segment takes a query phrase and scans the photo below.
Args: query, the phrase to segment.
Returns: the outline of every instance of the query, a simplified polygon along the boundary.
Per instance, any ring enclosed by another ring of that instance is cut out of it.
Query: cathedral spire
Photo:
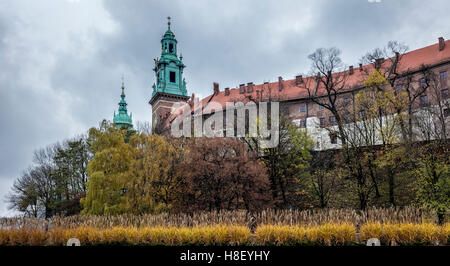
[[[161,57],[154,59],[155,63],[155,67],[154,69],[156,76],[156,83],[152,85],[153,89],[152,98],[159,92],[160,93],[169,94],[177,96],[187,96],[186,83],[183,77],[183,70],[185,66],[182,61],[182,55],[178,56],[177,49],[177,41],[174,34],[171,30],[171,17],[168,15],[168,28],[162,37],[161,42]]]
[[[180,102],[187,102],[189,99],[186,88],[186,82],[183,76],[183,71],[185,67],[182,61],[182,55],[178,56],[177,47],[178,43],[171,29],[171,18],[169,15],[167,23],[167,29],[161,39],[161,56],[154,59],[154,66],[153,70],[155,74],[155,82],[152,86],[153,89],[151,98],[149,102],[152,106],[152,128],[156,129],[158,124],[163,125],[165,120],[169,117],[173,104]]]
[[[117,115],[116,115],[115,111],[114,114],[113,121],[116,125],[116,128],[127,129],[131,129],[133,128],[132,121],[132,114],[128,115],[127,108],[127,104],[125,100],[125,94],[124,89],[125,91],[124,79],[122,75],[122,84],[121,88],[122,92],[120,96],[122,98],[121,99],[118,105],[119,105],[119,111]]]

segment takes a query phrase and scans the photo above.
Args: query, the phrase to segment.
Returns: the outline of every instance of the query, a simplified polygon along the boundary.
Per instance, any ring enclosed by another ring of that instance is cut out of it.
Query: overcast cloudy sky
[[[0,216],[14,215],[7,208],[4,199],[14,181],[31,163],[33,150],[85,132],[104,118],[111,119],[119,101],[121,76],[125,75],[127,100],[135,121],[151,121],[151,109],[148,103],[154,78],[152,71],[153,59],[160,53],[160,39],[167,27],[167,16],[172,16],[172,28],[178,41],[178,51],[182,51],[189,94],[207,96],[212,90],[212,81],[218,81],[221,87],[234,87],[241,83],[275,81],[279,75],[289,80],[299,73],[308,73],[310,64],[306,57],[317,48],[334,46],[341,49],[343,61],[348,65],[357,64],[361,56],[368,51],[384,45],[391,39],[407,43],[411,50],[435,43],[439,37],[450,38],[450,1],[353,0],[343,1],[328,0],[253,1],[233,0],[222,1],[190,0],[169,1],[123,0],[100,1],[90,0],[1,0],[0,6]]]

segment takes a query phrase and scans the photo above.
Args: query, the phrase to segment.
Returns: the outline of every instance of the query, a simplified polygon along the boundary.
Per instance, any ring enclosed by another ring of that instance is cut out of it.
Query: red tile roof
[[[282,80],[282,90],[279,92],[279,85],[278,81],[264,84],[254,84],[253,89],[251,93],[246,92],[241,95],[239,87],[229,90],[229,95],[225,95],[225,91],[220,91],[219,93],[210,95],[201,100],[201,107],[205,108],[210,101],[220,103],[224,109],[226,102],[241,102],[245,103],[253,99],[261,99],[266,100],[271,99],[279,101],[302,99],[308,98],[308,94],[304,84],[313,85],[316,77],[303,77],[304,85],[296,85],[296,79]],[[439,52],[439,43],[432,45],[406,53],[400,56],[400,61],[397,67],[397,73],[403,73],[420,69],[422,65],[431,66],[450,61],[450,39],[445,42],[445,48]],[[346,75],[345,90],[351,90],[362,86],[365,79],[374,67],[372,64],[362,66],[363,71],[360,71],[359,67],[354,67],[354,74],[348,75],[349,70],[334,75]],[[384,61],[383,66],[389,67],[394,58],[389,58]],[[170,122],[181,113],[175,112],[179,114],[172,114],[169,118]],[[316,95],[321,95],[325,89],[319,87]],[[247,91],[247,86],[244,87]],[[193,106],[190,110],[193,111]]]

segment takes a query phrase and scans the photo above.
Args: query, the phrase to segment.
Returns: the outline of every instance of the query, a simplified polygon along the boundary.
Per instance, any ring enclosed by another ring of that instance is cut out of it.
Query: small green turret
[[[116,128],[121,129],[133,130],[132,118],[132,114],[131,112],[128,116],[127,109],[127,104],[125,100],[125,96],[124,89],[125,89],[123,79],[122,81],[122,90],[121,99],[119,103],[119,111],[117,115],[115,111],[113,121],[115,125]]]

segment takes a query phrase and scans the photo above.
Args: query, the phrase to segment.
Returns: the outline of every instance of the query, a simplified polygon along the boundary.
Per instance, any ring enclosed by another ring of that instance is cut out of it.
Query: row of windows
[[[420,105],[424,105],[428,104],[428,99],[427,95],[422,95],[420,98]],[[441,95],[444,99],[449,97],[449,89],[447,88],[441,90]],[[305,104],[301,104],[300,107],[300,112],[303,113],[307,112],[307,105]],[[445,70],[444,72],[440,72],[440,76],[439,74],[441,80],[446,80],[447,78],[447,73]],[[421,86],[426,86],[427,80],[424,78],[420,78],[419,82]],[[398,85],[397,85],[395,89],[396,93],[399,93],[403,88],[404,87],[400,84]],[[344,104],[346,104],[346,105],[350,103],[351,99],[347,97],[348,98],[344,98]],[[318,105],[318,109],[320,110],[324,110],[325,109],[322,105]]]
[[[337,144],[338,136],[335,134],[331,134],[329,135],[331,144]],[[446,117],[450,117],[450,108],[446,108],[445,110],[444,108],[444,116]],[[336,120],[334,116],[330,116],[329,119],[331,124],[333,124],[337,121]],[[306,127],[306,120],[301,120],[300,125],[302,128]],[[321,126],[325,126],[325,118],[320,118],[320,124]],[[362,114],[362,116],[364,115],[364,111],[361,111],[360,113],[360,117]]]
[[[337,123],[336,118],[335,116],[330,116],[329,119],[329,123],[330,125],[334,125]],[[326,125],[326,121],[325,118],[321,117],[320,119],[319,117],[320,126],[324,126]],[[446,108],[448,109],[444,109],[444,116],[446,117],[450,116],[450,108]],[[365,116],[365,112],[364,110],[360,110],[358,114],[360,118],[364,118]],[[300,122],[300,126],[304,128],[305,126],[306,128],[306,119],[302,119]],[[425,94],[422,98],[421,96],[421,103],[426,105],[427,99]],[[351,121],[351,118],[349,114],[344,118],[348,121]]]
[[[441,90],[441,97],[445,99],[449,97],[450,96],[448,88]],[[428,103],[428,96],[426,95],[422,95],[420,98],[420,104],[423,105],[427,105]],[[302,112],[302,113],[307,111],[307,108],[306,104],[302,104],[301,106],[300,104],[300,112]],[[344,103],[349,103],[350,101],[350,99],[349,98],[345,98],[344,101]],[[397,88],[397,93],[400,89],[401,91],[401,85],[398,85]],[[319,105],[319,110],[321,110],[325,109],[323,106]]]
[[[300,107],[300,112],[302,112],[302,113],[307,111],[307,105],[305,104],[301,104]],[[344,103],[346,104],[350,103],[350,98],[344,98]],[[324,106],[320,105],[318,105],[318,109],[320,110],[324,110],[325,108]]]
[[[447,79],[447,73],[445,70],[444,72],[440,72],[439,77],[441,81],[446,81]],[[419,80],[419,84],[422,86],[426,86],[427,84],[427,79],[424,77],[423,77]],[[397,92],[401,90],[402,88],[402,84],[401,86],[400,84],[396,86],[396,90]]]

